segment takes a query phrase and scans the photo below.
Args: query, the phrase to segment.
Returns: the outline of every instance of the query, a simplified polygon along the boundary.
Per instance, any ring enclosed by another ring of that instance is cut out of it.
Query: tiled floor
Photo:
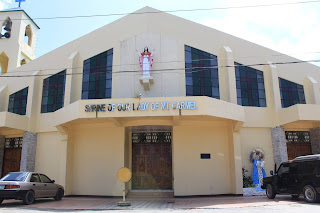
[[[291,199],[291,196],[277,196],[275,200],[271,200],[263,196],[250,197],[234,196],[215,196],[211,197],[202,197],[180,198],[164,198],[160,199],[154,198],[140,198],[130,199],[132,205],[128,207],[119,207],[116,202],[121,201],[121,198],[91,197],[66,197],[61,201],[55,201],[52,199],[45,199],[37,200],[34,204],[27,206],[22,204],[22,201],[6,200],[0,205],[3,207],[18,207],[18,206],[30,208],[43,209],[49,209],[84,210],[103,209],[107,210],[116,209],[155,209],[159,210],[164,209],[215,209],[229,208],[244,207],[254,206],[275,205],[298,203],[304,202],[302,196],[297,200]]]

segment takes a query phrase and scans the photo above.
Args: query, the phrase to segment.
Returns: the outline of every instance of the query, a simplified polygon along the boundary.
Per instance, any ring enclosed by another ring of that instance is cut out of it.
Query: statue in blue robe
[[[258,186],[255,188],[258,190],[262,190],[261,187],[263,178],[267,176],[266,175],[265,173],[264,166],[265,162],[261,159],[259,155],[257,155],[253,163],[253,167],[252,176],[253,184]]]

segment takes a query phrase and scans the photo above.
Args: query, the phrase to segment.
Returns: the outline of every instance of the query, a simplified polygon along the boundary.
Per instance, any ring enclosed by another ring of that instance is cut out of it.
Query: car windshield
[[[1,179],[0,180],[3,181],[24,181],[26,178],[28,174],[29,173],[10,173],[8,174],[4,177]]]

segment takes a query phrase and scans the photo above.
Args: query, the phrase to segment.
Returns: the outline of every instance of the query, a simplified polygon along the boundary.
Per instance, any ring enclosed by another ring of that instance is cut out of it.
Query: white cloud
[[[2,10],[6,7],[5,6],[3,2],[0,2],[0,10]]]
[[[292,5],[269,7],[263,7],[235,9],[231,9],[226,11],[221,18],[207,18],[202,21],[202,24],[209,26],[233,35],[289,55],[305,60],[320,59],[320,53],[309,53],[312,52],[320,52],[320,42],[318,42],[320,37],[320,17],[316,10],[319,9],[319,4],[308,4],[307,7],[304,5],[297,4]],[[269,4],[278,3],[275,1],[254,1],[248,0],[245,5]],[[235,6],[239,5],[239,1],[227,0],[228,6]]]
[[[8,8],[8,4],[12,3],[12,0],[3,0],[5,1],[0,1],[0,10],[3,10]]]

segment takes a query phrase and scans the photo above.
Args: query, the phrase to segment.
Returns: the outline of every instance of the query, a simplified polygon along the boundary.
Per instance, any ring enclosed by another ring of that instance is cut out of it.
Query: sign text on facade
[[[85,105],[85,112],[99,112],[99,111],[103,112],[110,111],[108,112],[117,111],[147,111],[151,110],[152,111],[161,110],[180,109],[189,110],[193,110],[198,109],[195,101],[183,101],[179,102],[146,102],[132,103],[106,104],[91,104]]]

